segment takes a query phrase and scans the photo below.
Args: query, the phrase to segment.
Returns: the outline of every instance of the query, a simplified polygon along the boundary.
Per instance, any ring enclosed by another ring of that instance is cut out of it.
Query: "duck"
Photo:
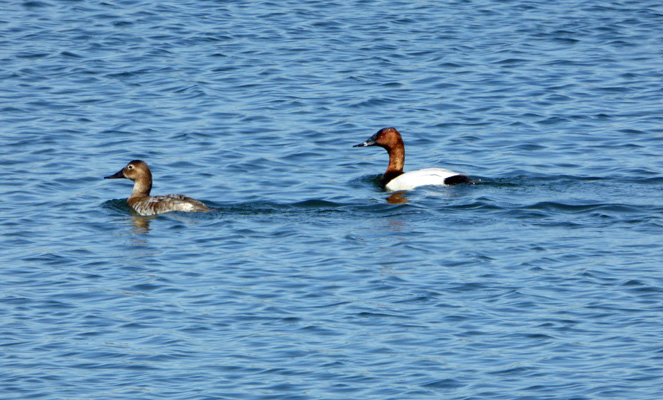
[[[128,179],[134,182],[133,190],[127,201],[130,207],[142,216],[152,216],[172,211],[193,212],[203,212],[210,211],[210,208],[200,201],[180,194],[175,194],[156,196],[150,196],[152,185],[152,176],[151,171],[147,163],[141,160],[134,160],[129,162],[126,166],[116,173],[112,175],[104,177],[104,179]]]
[[[412,190],[418,187],[431,185],[442,186],[446,186],[469,183],[475,182],[467,176],[456,172],[441,168],[427,168],[405,173],[403,170],[405,158],[405,152],[404,143],[401,135],[394,127],[389,127],[381,129],[368,139],[362,143],[352,146],[357,147],[379,146],[383,148],[389,153],[389,163],[386,171],[380,178],[380,183],[383,189],[390,191],[405,191]]]

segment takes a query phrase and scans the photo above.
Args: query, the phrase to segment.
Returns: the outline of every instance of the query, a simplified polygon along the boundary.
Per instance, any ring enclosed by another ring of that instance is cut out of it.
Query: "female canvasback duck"
[[[139,214],[143,216],[151,216],[172,211],[197,212],[210,211],[210,208],[201,202],[192,198],[180,194],[176,194],[157,196],[150,196],[150,192],[152,187],[152,174],[146,162],[139,160],[135,160],[128,163],[123,169],[112,175],[104,177],[104,179],[128,179],[134,182],[133,190],[130,196],[127,200],[128,204]]]
[[[404,173],[403,169],[405,157],[404,143],[400,134],[395,128],[391,127],[381,129],[370,138],[364,142],[352,147],[380,146],[385,149],[389,155],[389,163],[386,172],[381,176],[380,181],[382,187],[389,191],[398,191],[411,190],[419,186],[432,185],[444,186],[465,183],[473,183],[473,181],[465,175],[441,168],[428,168]]]

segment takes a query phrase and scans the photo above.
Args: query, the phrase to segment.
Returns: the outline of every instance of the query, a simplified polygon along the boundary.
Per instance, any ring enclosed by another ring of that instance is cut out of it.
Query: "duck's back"
[[[202,212],[211,210],[205,204],[195,199],[179,194],[170,194],[172,195],[150,196],[139,198],[130,198],[128,201],[129,205],[139,214],[145,216],[150,216],[172,211],[193,212]]]
[[[411,190],[420,186],[444,186],[462,183],[471,183],[472,181],[466,176],[446,169],[438,168],[427,168],[401,174],[387,183],[384,188],[390,191],[396,191]]]

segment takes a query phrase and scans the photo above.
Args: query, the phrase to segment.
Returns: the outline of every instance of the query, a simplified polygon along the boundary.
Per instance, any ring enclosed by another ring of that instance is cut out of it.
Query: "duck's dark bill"
[[[376,145],[376,142],[374,140],[370,139],[364,142],[353,146],[354,147],[363,147],[372,146]]]
[[[121,170],[116,173],[112,175],[104,177],[104,179],[120,179],[124,178],[123,170]]]

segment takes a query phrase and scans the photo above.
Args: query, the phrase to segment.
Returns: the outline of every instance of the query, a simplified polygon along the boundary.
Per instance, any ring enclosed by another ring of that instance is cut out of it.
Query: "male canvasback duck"
[[[389,163],[386,172],[381,176],[380,181],[382,187],[389,191],[398,191],[411,190],[419,186],[432,185],[444,186],[465,183],[473,183],[473,181],[465,175],[441,168],[428,168],[404,173],[403,169],[405,157],[404,143],[400,134],[395,128],[389,127],[380,130],[364,142],[352,147],[380,146],[385,149],[389,155]]]
[[[134,182],[133,190],[130,196],[127,200],[128,204],[139,214],[143,216],[151,216],[172,211],[195,212],[210,211],[210,208],[201,202],[192,198],[180,194],[176,194],[157,196],[150,196],[150,192],[152,187],[152,174],[146,162],[139,160],[135,160],[128,163],[123,169],[112,175],[104,177],[104,179],[128,179]]]

